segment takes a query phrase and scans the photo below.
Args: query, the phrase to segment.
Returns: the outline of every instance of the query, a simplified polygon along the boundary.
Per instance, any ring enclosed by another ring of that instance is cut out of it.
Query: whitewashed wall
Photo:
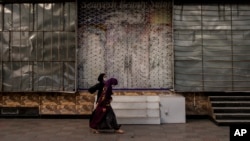
[[[173,59],[172,52],[172,17],[172,7],[171,2],[163,2],[151,4],[139,2],[115,3],[97,3],[92,2],[86,3],[80,3],[79,22],[80,27],[78,32],[79,36],[78,66],[79,70],[79,88],[87,88],[97,82],[97,78],[100,73],[105,72],[108,77],[114,77],[118,79],[119,83],[116,88],[135,89],[149,89],[153,88],[160,89],[172,88],[173,83],[172,74],[172,63]]]

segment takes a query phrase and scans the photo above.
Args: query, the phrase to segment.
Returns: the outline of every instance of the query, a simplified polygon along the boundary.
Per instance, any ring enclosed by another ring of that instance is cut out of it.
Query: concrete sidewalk
[[[187,120],[187,123],[175,124],[149,125],[122,125],[122,129],[126,132],[123,134],[118,134],[107,132],[109,133],[94,134],[89,130],[88,123],[88,119],[0,119],[0,141],[229,141],[229,126],[218,126],[214,124],[214,123],[207,119],[203,119]]]

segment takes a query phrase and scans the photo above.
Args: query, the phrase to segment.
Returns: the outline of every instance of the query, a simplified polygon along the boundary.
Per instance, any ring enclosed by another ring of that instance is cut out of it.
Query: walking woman
[[[114,112],[111,106],[112,96],[113,92],[112,91],[112,87],[113,85],[117,85],[118,83],[117,79],[113,78],[111,78],[105,82],[102,93],[97,103],[96,108],[93,113],[89,124],[90,128],[92,128],[93,133],[99,133],[98,129],[99,130],[107,129],[111,129],[115,130],[116,133],[124,133],[124,131],[120,129],[120,125],[117,124],[116,117]]]

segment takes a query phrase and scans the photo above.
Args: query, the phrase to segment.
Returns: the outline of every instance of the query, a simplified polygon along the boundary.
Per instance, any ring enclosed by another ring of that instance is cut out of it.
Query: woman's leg
[[[92,112],[91,118],[89,124],[90,128],[94,129],[98,129],[99,126],[102,121],[105,117],[105,115],[106,113],[102,111],[102,107],[97,107],[93,113]]]
[[[110,124],[115,131],[116,133],[120,133],[120,134],[124,133],[124,131],[120,129],[121,125],[117,123],[116,116],[111,106],[110,108],[110,112],[109,110],[110,118]]]
[[[110,128],[117,130],[119,129],[121,125],[118,124],[116,118],[116,116],[112,108],[113,107],[110,107],[108,112],[107,115],[106,119],[107,123],[107,126],[108,124]]]

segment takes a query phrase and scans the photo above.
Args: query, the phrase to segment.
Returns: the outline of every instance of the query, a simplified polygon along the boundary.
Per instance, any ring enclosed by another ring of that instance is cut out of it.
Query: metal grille
[[[170,0],[169,2],[156,2],[152,4],[140,2],[108,2],[102,3],[97,2],[79,3],[79,33],[78,31],[79,39],[78,66],[79,88],[87,88],[96,83],[97,81],[97,76],[104,71],[108,77],[114,77],[118,79],[119,85],[115,88],[135,89],[168,88],[172,88],[172,43],[171,12],[172,8]]]
[[[249,91],[248,85],[250,84],[249,57],[250,51],[249,46],[250,44],[249,39],[250,5],[236,5],[232,4],[224,5],[219,4],[217,5],[208,4],[200,5],[192,5],[174,5],[174,24],[175,58],[175,89],[178,91],[235,91]]]
[[[76,46],[75,41],[75,28],[76,8],[74,2],[63,2],[61,3],[24,3],[0,4],[0,19],[4,21],[0,21],[0,89],[5,92],[22,91],[72,91],[75,87],[75,50]]]

